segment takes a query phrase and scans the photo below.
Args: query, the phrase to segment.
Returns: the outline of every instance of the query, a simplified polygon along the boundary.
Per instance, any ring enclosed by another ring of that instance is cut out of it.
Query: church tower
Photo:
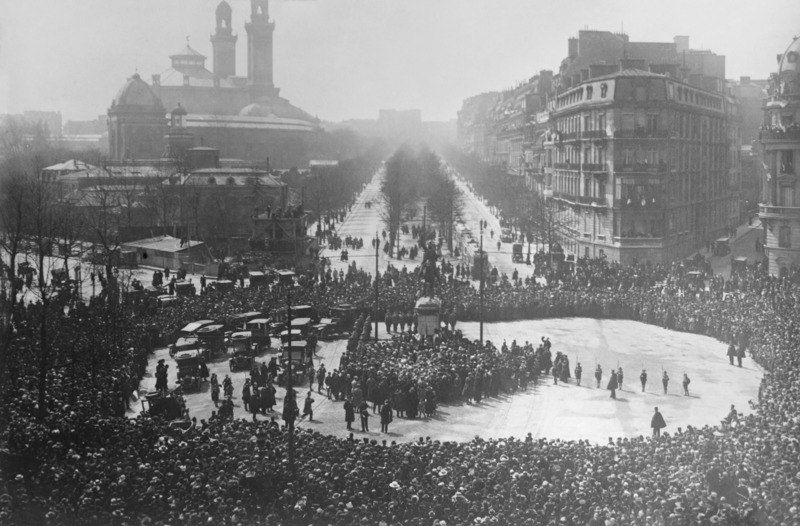
[[[268,0],[251,0],[251,20],[246,25],[248,44],[248,84],[251,90],[251,95],[254,99],[259,97],[275,94],[273,79],[273,35],[275,24],[269,20],[268,5]]]
[[[226,1],[222,0],[216,9],[216,31],[211,37],[213,49],[213,72],[217,77],[222,78],[235,75],[235,48],[238,37],[232,33],[231,22],[232,9]]]

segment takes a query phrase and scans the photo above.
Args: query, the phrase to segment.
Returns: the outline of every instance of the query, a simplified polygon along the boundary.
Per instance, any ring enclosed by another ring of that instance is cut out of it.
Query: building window
[[[593,88],[592,86],[588,86],[586,89],[586,96],[587,100],[591,100],[593,95]]]
[[[601,98],[605,98],[607,95],[608,88],[607,83],[603,83],[600,85],[601,93]]]
[[[655,135],[658,129],[659,114],[649,114],[647,117],[647,131],[650,136]]]
[[[779,230],[779,248],[791,248],[791,243],[790,239],[791,231],[789,226],[781,226]]]

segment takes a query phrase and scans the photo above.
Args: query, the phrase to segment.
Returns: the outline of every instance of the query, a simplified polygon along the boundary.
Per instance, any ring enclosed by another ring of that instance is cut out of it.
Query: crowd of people
[[[180,298],[169,311],[124,313],[99,301],[64,313],[59,307],[42,317],[43,305],[16,306],[9,399],[3,408],[3,485],[0,500],[0,522],[7,524],[250,524],[258,522],[297,524],[642,524],[799,524],[800,475],[798,435],[800,431],[800,289],[794,276],[773,279],[755,265],[704,293],[689,293],[687,269],[678,264],[621,266],[602,260],[578,260],[574,274],[546,275],[546,287],[529,280],[503,278],[486,287],[482,308],[476,287],[441,268],[436,289],[445,309],[459,319],[501,320],[571,316],[622,318],[713,336],[742,350],[766,369],[755,412],[721,427],[660,429],[659,437],[629,437],[604,444],[531,439],[475,440],[463,443],[429,440],[400,444],[332,438],[304,429],[295,434],[294,465],[289,466],[287,431],[280,420],[232,420],[218,415],[183,430],[147,416],[124,418],[124,400],[144,373],[148,354],[185,323],[196,319],[220,319],[244,311],[270,312],[282,306],[288,289],[241,289],[199,297]],[[432,342],[419,343],[407,330],[377,344],[365,338],[355,340],[339,369],[367,402],[389,404],[410,418],[431,390],[437,401],[462,399],[477,403],[482,397],[522,389],[546,368],[544,344],[515,344],[500,349],[490,342],[470,342],[448,328]],[[312,305],[323,316],[339,303],[350,303],[382,317],[391,312],[411,312],[422,287],[419,271],[390,267],[379,276],[381,293],[375,306],[371,276],[352,265],[344,275],[313,271],[292,292],[294,302]],[[51,358],[55,366],[46,371],[45,411],[40,407],[40,368],[23,357],[41,346],[42,336],[52,338]],[[571,368],[557,357],[559,375]],[[336,395],[348,397],[347,385]]]

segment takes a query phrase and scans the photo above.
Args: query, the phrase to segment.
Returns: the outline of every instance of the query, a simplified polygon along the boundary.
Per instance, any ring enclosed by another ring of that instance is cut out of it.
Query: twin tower
[[[262,95],[268,95],[274,92],[273,73],[273,35],[275,24],[269,20],[268,0],[251,0],[251,12],[250,21],[245,24],[247,35],[247,52],[248,64],[247,71],[248,85],[255,96]],[[236,64],[236,44],[238,36],[233,34],[231,24],[232,9],[226,1],[222,0],[216,9],[216,31],[211,37],[213,49],[213,73],[220,78],[235,76]]]

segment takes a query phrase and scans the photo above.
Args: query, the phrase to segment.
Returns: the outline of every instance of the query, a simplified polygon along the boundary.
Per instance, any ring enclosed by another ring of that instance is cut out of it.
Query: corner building
[[[732,103],[722,93],[704,90],[669,76],[638,69],[626,69],[618,72],[589,79],[563,92],[549,102],[550,129],[544,135],[546,158],[545,171],[551,184],[558,235],[565,249],[581,257],[605,257],[623,263],[637,261],[666,262],[688,256],[696,249],[719,237],[727,237],[731,217],[738,216],[738,172],[730,169],[728,140],[731,134],[728,104]]]
[[[798,162],[800,158],[800,38],[795,38],[782,55],[778,55],[778,70],[769,78],[768,95],[764,102],[764,123],[760,132],[760,141],[763,147],[763,159],[766,173],[762,188],[762,198],[759,208],[759,214],[764,231],[764,254],[768,261],[768,270],[771,275],[786,276],[794,268],[800,266],[800,187],[798,183]]]

